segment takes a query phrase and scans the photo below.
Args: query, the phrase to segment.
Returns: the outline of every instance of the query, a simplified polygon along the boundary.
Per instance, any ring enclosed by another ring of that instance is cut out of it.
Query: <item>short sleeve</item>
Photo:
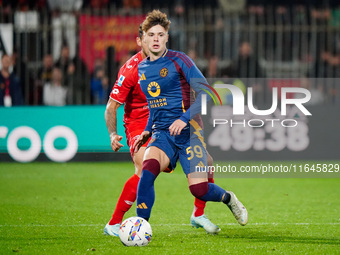
[[[119,72],[118,77],[116,81],[110,94],[110,98],[111,98],[121,104],[125,103],[129,94],[131,90],[135,85],[136,84],[136,80],[138,80],[138,75],[136,71],[136,68],[128,69],[123,66]]]

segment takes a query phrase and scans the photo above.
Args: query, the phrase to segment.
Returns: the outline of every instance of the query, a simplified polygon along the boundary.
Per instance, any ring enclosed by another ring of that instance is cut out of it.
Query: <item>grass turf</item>
[[[340,179],[285,179],[271,178],[236,179],[216,178],[215,182],[222,187],[234,191],[247,208],[249,215],[249,224],[244,227],[239,226],[226,206],[220,203],[207,203],[206,213],[212,221],[221,227],[220,235],[207,235],[203,229],[194,229],[188,224],[193,207],[193,198],[188,189],[186,179],[180,167],[173,174],[161,174],[155,183],[156,199],[150,222],[153,229],[153,239],[147,247],[124,247],[117,238],[102,235],[103,228],[111,216],[115,204],[125,182],[133,171],[132,163],[115,162],[115,163],[31,163],[27,164],[0,163],[0,254],[181,254],[282,254],[334,254],[340,252],[340,203],[339,192]],[[135,216],[135,204],[125,216]],[[241,163],[233,162],[235,166]],[[258,163],[248,162],[249,165]]]

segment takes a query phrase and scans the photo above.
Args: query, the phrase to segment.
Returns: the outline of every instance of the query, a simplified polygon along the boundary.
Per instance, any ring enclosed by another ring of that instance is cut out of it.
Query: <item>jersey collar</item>
[[[166,50],[162,56],[163,57],[165,57],[166,53],[167,55],[168,49],[166,49]]]

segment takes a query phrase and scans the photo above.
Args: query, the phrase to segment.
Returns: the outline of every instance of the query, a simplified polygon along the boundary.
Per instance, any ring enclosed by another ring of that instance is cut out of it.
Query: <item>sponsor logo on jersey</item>
[[[149,82],[148,88],[148,92],[152,97],[156,97],[159,96],[159,95],[161,91],[159,84],[156,82],[151,82],[150,84]]]
[[[153,108],[157,108],[165,106],[167,106],[167,103],[166,98],[156,98],[158,99],[150,100],[148,102],[149,104],[151,109]]]
[[[121,75],[120,76],[117,83],[120,88],[125,78],[125,76]]]
[[[118,94],[119,92],[120,91],[116,88],[112,90],[112,94]]]
[[[168,75],[168,69],[166,68],[162,68],[160,71],[160,76],[164,78],[165,77]]]
[[[131,65],[128,65],[127,68],[130,69],[134,66]]]

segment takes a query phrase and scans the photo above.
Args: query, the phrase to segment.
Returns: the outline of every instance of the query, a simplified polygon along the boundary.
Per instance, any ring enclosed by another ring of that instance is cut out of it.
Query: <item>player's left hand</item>
[[[171,137],[173,135],[177,136],[175,135],[180,135],[181,132],[184,127],[186,127],[187,124],[183,121],[179,119],[177,119],[177,120],[173,122],[169,128],[170,133]]]
[[[141,146],[147,142],[151,135],[152,134],[148,131],[143,131],[139,137],[138,137],[134,143],[133,148],[134,153],[137,153]]]

